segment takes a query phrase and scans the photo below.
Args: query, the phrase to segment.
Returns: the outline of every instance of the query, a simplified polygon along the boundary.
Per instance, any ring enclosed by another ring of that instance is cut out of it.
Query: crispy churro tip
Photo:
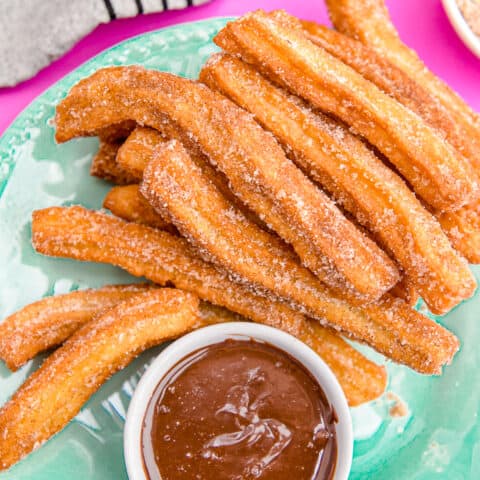
[[[116,161],[121,168],[128,172],[136,181],[135,183],[139,183],[142,178],[144,169],[151,158],[153,148],[163,141],[159,132],[146,127],[137,127],[132,132],[121,147],[120,147],[116,156]]]
[[[463,254],[468,261],[473,264],[480,264],[480,200],[478,200],[454,212],[445,212],[439,215],[439,221],[454,247]]]
[[[98,289],[90,289],[72,292],[62,295],[48,297],[28,305],[6,318],[0,325],[0,357],[13,372],[39,353],[61,344],[71,335],[83,325],[94,318],[100,311],[113,307],[118,303],[142,292],[149,290],[153,286],[146,284],[134,284],[130,285],[116,285],[108,286]]]
[[[120,143],[100,140],[100,146],[98,152],[93,158],[90,170],[90,175],[109,181],[118,185],[126,185],[135,183],[136,179],[121,167],[118,164],[116,160],[117,153],[120,147]]]
[[[112,188],[108,193],[103,202],[103,207],[109,210],[116,216],[125,220],[144,224],[152,227],[169,231],[173,233],[176,229],[168,219],[162,217],[159,213],[154,210],[139,191],[139,187],[136,183],[135,185],[119,186]]]
[[[7,469],[59,431],[75,416],[86,401],[108,378],[147,348],[187,332],[198,320],[198,298],[193,294],[174,289],[155,289],[144,293],[140,293],[120,303],[97,318],[85,324],[61,347],[50,356],[36,372],[32,374],[14,395],[0,410],[0,470]]]

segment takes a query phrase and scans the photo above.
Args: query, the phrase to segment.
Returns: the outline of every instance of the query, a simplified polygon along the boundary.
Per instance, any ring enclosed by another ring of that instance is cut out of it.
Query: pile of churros
[[[420,297],[433,314],[444,314],[474,293],[477,284],[466,262],[480,263],[480,118],[402,43],[381,0],[326,0],[335,30],[293,17],[283,11],[250,13],[226,25],[213,40],[223,51],[210,57],[196,81],[135,66],[105,68],[76,84],[56,109],[56,140],[61,143],[80,136],[99,136],[100,148],[93,160],[91,174],[116,184],[104,199],[105,211],[90,211],[80,206],[47,208],[33,212],[32,239],[35,250],[44,255],[113,264],[152,284],[117,285],[47,298],[25,307],[0,323],[0,356],[13,371],[42,351],[57,348],[0,410],[0,470],[9,467],[64,427],[99,386],[146,348],[208,324],[243,319],[277,327],[301,339],[320,355],[336,374],[352,407],[379,397],[387,386],[386,372],[346,342],[344,337],[367,345],[394,361],[426,375],[440,374],[460,346],[454,334],[413,308]]]

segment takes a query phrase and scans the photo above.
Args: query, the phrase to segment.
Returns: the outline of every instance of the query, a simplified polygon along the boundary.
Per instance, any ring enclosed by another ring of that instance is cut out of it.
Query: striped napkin
[[[40,70],[71,48],[75,43],[101,23],[105,23],[115,19],[174,9],[179,9],[204,3],[209,0],[40,0],[17,0],[13,1],[0,1],[0,86],[12,86],[35,75]]]

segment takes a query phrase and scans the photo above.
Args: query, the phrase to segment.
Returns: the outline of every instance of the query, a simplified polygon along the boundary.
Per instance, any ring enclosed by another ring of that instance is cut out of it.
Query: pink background
[[[141,16],[135,18],[119,20],[100,26],[82,40],[68,53],[43,70],[32,79],[24,82],[16,87],[0,89],[0,135],[5,130],[19,113],[36,97],[56,81],[85,61],[103,50],[129,37],[174,24],[217,16],[238,15],[257,8],[272,9],[282,8],[300,17],[321,22],[329,22],[322,0],[213,0],[210,4],[185,10]],[[470,53],[458,38],[450,25],[439,0],[387,0],[393,20],[405,42],[416,49],[427,65],[463,96],[476,110],[480,110],[480,61]]]

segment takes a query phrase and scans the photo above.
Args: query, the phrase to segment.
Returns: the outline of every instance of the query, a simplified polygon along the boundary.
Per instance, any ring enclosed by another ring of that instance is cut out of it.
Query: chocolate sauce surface
[[[318,382],[304,366],[285,352],[271,345],[250,340],[236,340],[232,339],[200,349],[184,358],[161,380],[152,397],[144,419],[142,435],[142,447],[145,472],[150,480],[201,480],[240,480],[244,479],[281,480],[333,479],[337,454],[336,429],[336,415]]]

